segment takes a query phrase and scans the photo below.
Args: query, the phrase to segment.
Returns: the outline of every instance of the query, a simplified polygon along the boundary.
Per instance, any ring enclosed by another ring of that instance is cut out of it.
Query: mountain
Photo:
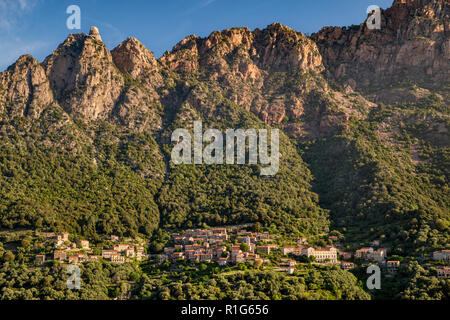
[[[310,37],[275,22],[264,29],[233,28],[214,32],[204,39],[191,34],[159,59],[135,38],[129,38],[109,52],[95,27],[90,34],[72,34],[41,64],[30,56],[24,56],[0,75],[0,198],[1,226],[9,228],[27,227],[68,231],[96,237],[100,234],[152,234],[159,229],[258,222],[274,231],[297,235],[318,235],[334,229],[343,233],[348,241],[355,243],[381,238],[398,253],[427,251],[449,245],[449,141],[448,74],[449,67],[448,2],[441,0],[413,1],[395,1],[392,7],[382,12],[382,30],[370,30],[363,24],[346,28],[327,27]],[[204,128],[280,128],[280,171],[273,177],[259,176],[259,165],[175,165],[170,161],[171,133],[178,128],[192,129],[194,120],[202,120]]]
[[[366,23],[349,27],[326,27],[311,36],[317,43],[329,75],[334,79],[354,89],[368,94],[374,101],[387,103],[404,102],[411,102],[435,93],[441,94],[448,104],[449,95],[447,79],[450,75],[450,71],[448,61],[450,57],[450,47],[449,36],[450,28],[449,5],[448,1],[434,0],[395,0],[391,8],[381,11],[382,24],[380,30],[369,30]]]

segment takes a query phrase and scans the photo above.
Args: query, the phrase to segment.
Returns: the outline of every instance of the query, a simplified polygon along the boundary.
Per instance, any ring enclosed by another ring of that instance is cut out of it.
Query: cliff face
[[[417,101],[435,92],[448,102],[448,88],[444,85],[449,77],[450,42],[448,34],[450,25],[448,0],[396,0],[392,7],[382,12],[382,30],[370,30],[363,24],[346,28],[326,27],[309,39],[301,33],[275,23],[262,30],[251,31],[245,27],[213,32],[208,38],[187,37],[158,60],[137,39],[129,38],[111,52],[105,47],[96,28],[88,35],[71,35],[41,64],[30,57],[21,57],[14,66],[1,74],[3,95],[1,109],[13,100],[15,113],[36,116],[46,104],[57,103],[69,114],[89,120],[110,119],[133,128],[156,130],[162,129],[164,104],[174,105],[182,103],[188,93],[200,82],[206,83],[232,102],[253,113],[268,124],[282,123],[288,133],[303,132],[311,138],[334,130],[338,123],[345,124],[350,115],[361,117],[374,105],[352,91],[363,91],[376,102]],[[339,91],[328,83],[326,79],[338,82],[345,90]],[[183,88],[178,96],[172,91],[176,86]]]
[[[33,118],[38,118],[43,109],[53,101],[53,95],[43,67],[32,57],[27,55],[21,57],[18,61],[4,72],[0,74],[0,113],[4,111],[11,116],[25,116]]]
[[[45,70],[51,86],[55,94],[55,98],[65,111],[76,116],[80,115],[88,120],[93,120],[99,118],[106,118],[113,108],[120,94],[124,83],[124,79],[113,63],[111,53],[95,34],[89,36],[80,34],[78,35],[71,35],[42,63]]]
[[[199,112],[210,112],[214,102],[207,99],[207,91],[214,91],[246,110],[253,113],[267,124],[280,124],[291,137],[301,139],[321,136],[335,131],[346,124],[350,115],[363,116],[362,112],[350,106],[362,103],[366,110],[374,105],[357,94],[351,100],[346,93],[339,93],[332,89],[321,74],[324,70],[321,56],[315,43],[301,33],[279,24],[273,24],[262,30],[257,29],[253,32],[245,28],[235,28],[213,33],[207,38],[203,39],[193,36],[188,37],[175,46],[172,51],[165,54],[160,60],[163,67],[175,73],[179,79],[187,82],[187,91],[191,90],[188,101]],[[200,78],[203,86],[197,86]]]
[[[209,37],[204,39],[193,36],[188,37],[176,45],[171,53],[166,53],[161,59],[162,64],[174,70],[196,71],[200,68],[216,69],[217,74],[211,76],[216,77],[223,75],[228,71],[240,72],[244,78],[255,78],[256,74],[247,69],[256,68],[267,71],[284,71],[300,69],[304,71],[310,70],[322,72],[323,68],[320,55],[315,44],[302,34],[275,22],[263,30],[257,29],[253,32],[246,28],[234,28],[225,30],[221,32],[215,31]]]
[[[449,35],[450,28],[449,5],[448,0],[395,0],[392,7],[382,12],[382,19],[381,30],[369,30],[365,23],[347,28],[329,27],[324,28],[312,37],[317,43],[329,75],[341,83],[350,85],[353,89],[362,90],[371,94],[375,100],[383,101],[389,103],[408,100],[413,101],[427,94],[427,90],[408,90],[411,84],[427,89],[431,88],[442,89],[442,85],[449,77],[450,42]]]

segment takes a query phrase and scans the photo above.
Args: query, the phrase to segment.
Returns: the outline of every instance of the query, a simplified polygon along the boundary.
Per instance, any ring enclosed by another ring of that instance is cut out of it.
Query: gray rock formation
[[[99,31],[97,27],[93,26],[91,26],[89,35],[95,39],[99,41],[102,41],[102,39],[99,33]]]

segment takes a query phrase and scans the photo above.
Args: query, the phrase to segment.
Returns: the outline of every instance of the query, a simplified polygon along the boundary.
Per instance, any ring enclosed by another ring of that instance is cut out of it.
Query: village
[[[281,245],[277,235],[270,234],[266,232],[253,232],[236,227],[206,229],[191,229],[178,233],[171,233],[171,240],[163,249],[161,253],[147,253],[146,242],[141,239],[137,240],[128,238],[122,239],[117,236],[110,236],[107,242],[109,246],[103,246],[91,247],[89,240],[79,240],[73,243],[69,239],[69,233],[65,232],[59,234],[51,233],[38,233],[52,243],[55,249],[52,256],[41,254],[35,255],[35,264],[42,264],[48,261],[57,261],[62,263],[77,264],[100,259],[120,264],[135,261],[139,262],[150,260],[160,265],[165,262],[173,264],[183,261],[194,263],[207,262],[214,262],[221,266],[234,265],[245,263],[258,267],[270,265],[273,270],[293,274],[301,263],[310,263],[320,265],[338,265],[345,270],[350,270],[364,264],[378,264],[391,275],[397,271],[401,264],[399,260],[389,259],[389,248],[382,247],[379,240],[371,241],[371,247],[362,247],[354,251],[342,251],[339,239],[335,236],[327,237],[332,244],[321,248],[316,248],[308,244],[307,237],[298,237],[295,244],[287,245]],[[444,262],[446,266],[437,266],[436,270],[438,278],[450,278],[450,267],[446,265],[450,262],[450,250],[434,251],[430,260]]]
[[[130,239],[125,239],[124,243],[119,243],[120,238],[114,235],[109,238],[109,242],[114,244],[110,248],[96,247],[91,247],[89,240],[80,240],[73,242],[69,240],[69,233],[65,232],[58,234],[50,232],[41,232],[37,234],[54,245],[53,257],[49,257],[43,254],[39,254],[35,256],[35,263],[42,264],[49,260],[53,261],[57,261],[70,264],[77,264],[93,260],[98,260],[101,258],[111,262],[120,264],[133,261],[134,258],[137,261],[143,261],[148,259],[148,256],[145,252],[144,242]]]

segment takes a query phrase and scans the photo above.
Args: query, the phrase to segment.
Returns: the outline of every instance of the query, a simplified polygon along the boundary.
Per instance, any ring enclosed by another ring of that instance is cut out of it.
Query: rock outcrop
[[[37,60],[29,55],[24,55],[19,58],[15,64],[11,66],[4,72],[0,74],[0,113],[4,111],[11,116],[25,116],[33,118],[38,118],[43,109],[54,102],[53,94],[44,70]]]
[[[118,99],[122,91],[124,84],[123,76],[115,66],[110,52],[95,33],[91,32],[93,36],[88,36],[84,34],[75,34],[71,35],[42,63],[45,70],[56,98],[60,105],[70,114],[81,116],[88,120],[94,120],[100,118],[107,118],[110,114]]]
[[[58,103],[69,115],[87,120],[114,120],[126,127],[153,132],[162,129],[164,121],[170,122],[171,116],[186,101],[199,112],[210,113],[225,103],[231,103],[253,113],[267,124],[279,124],[293,137],[301,139],[319,137],[345,128],[351,117],[364,118],[374,104],[357,93],[362,91],[377,102],[413,101],[423,99],[435,91],[448,100],[446,84],[449,74],[450,45],[449,38],[448,0],[396,0],[392,7],[382,12],[382,30],[370,30],[363,24],[346,28],[326,27],[310,38],[276,22],[263,29],[234,28],[214,32],[205,38],[189,36],[157,60],[147,48],[135,38],[129,38],[110,52],[103,43],[97,28],[92,26],[90,34],[71,34],[41,65],[36,61],[24,64],[29,58],[19,60],[15,67],[1,74],[2,83],[0,90],[8,91],[0,97],[0,108],[12,113],[11,101],[16,101],[14,108],[20,113],[37,117],[45,104]],[[222,99],[211,99],[212,91]]]
[[[133,78],[140,78],[142,79],[153,73],[158,71],[158,63],[154,56],[154,54],[135,38],[130,37],[125,41],[118,45],[111,53],[115,64],[119,69],[119,70],[125,74],[129,74]]]
[[[450,41],[449,36],[450,27],[449,4],[447,0],[395,0],[392,7],[382,11],[382,19],[381,30],[369,30],[365,23],[347,28],[331,27],[324,28],[311,38],[316,41],[324,61],[327,70],[332,77],[342,84],[351,86],[354,90],[359,90],[372,94],[375,100],[391,103],[401,100],[416,100],[415,92],[406,92],[414,85],[427,88],[431,87],[439,89],[449,78]],[[402,93],[389,90],[392,86],[404,88]]]
[[[102,39],[99,32],[98,28],[94,26],[93,25],[90,29],[90,31],[89,35],[93,38],[98,41],[102,41]]]
[[[280,24],[275,23],[262,30],[257,29],[252,31],[246,28],[234,28],[212,33],[208,38],[188,37],[175,46],[173,50],[165,54],[160,60],[162,66],[178,74],[180,78],[187,83],[193,83],[189,97],[191,105],[197,108],[197,112],[209,114],[216,108],[208,97],[208,92],[214,91],[243,108],[254,113],[267,124],[282,124],[288,134],[295,138],[317,137],[337,130],[348,121],[350,115],[363,116],[352,105],[362,102],[366,109],[374,105],[355,94],[356,98],[351,98],[332,89],[321,74],[324,70],[321,56],[315,43],[301,33]],[[192,78],[200,78],[208,86],[197,86]]]

